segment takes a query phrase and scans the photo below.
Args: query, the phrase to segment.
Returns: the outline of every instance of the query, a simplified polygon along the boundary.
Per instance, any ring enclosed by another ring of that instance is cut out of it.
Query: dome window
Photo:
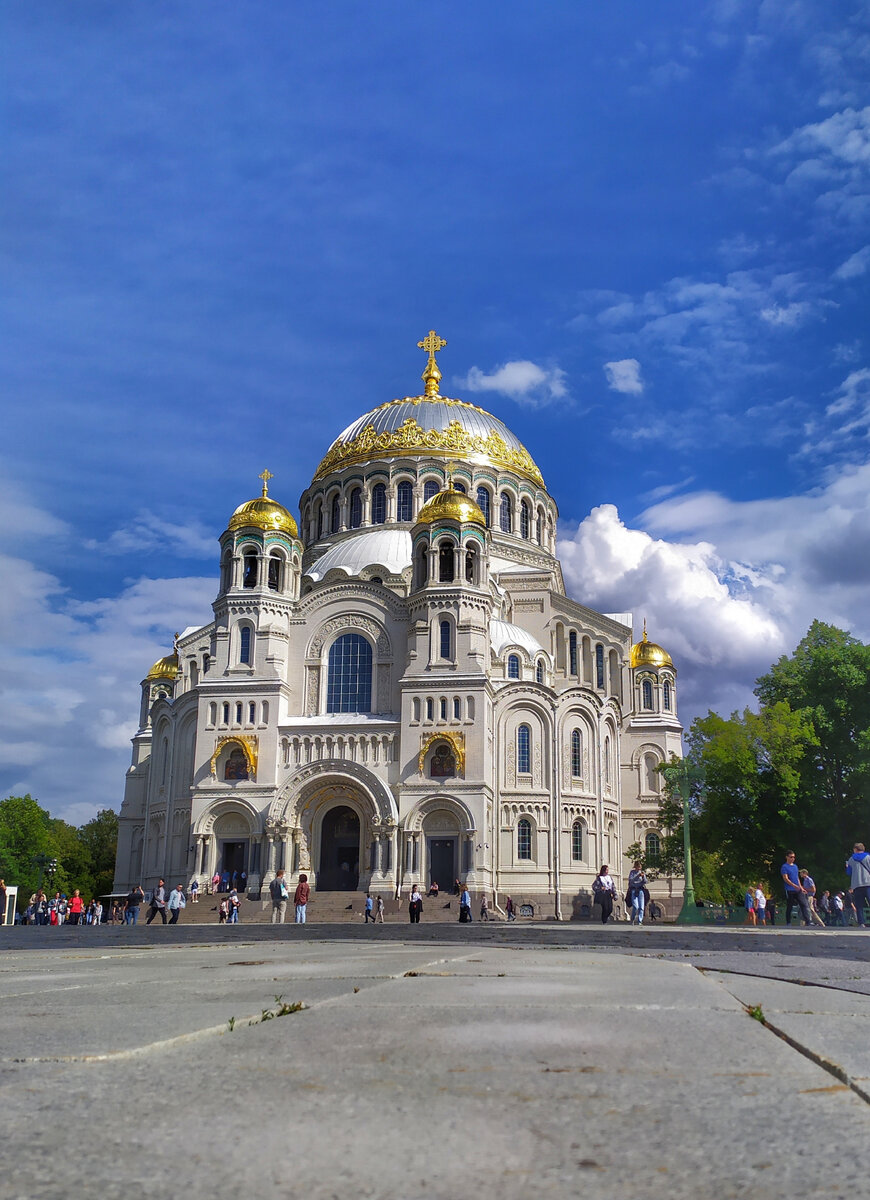
[[[438,481],[431,479],[427,479],[424,485],[423,497],[424,503],[428,502],[430,500],[441,490]]]
[[[467,492],[466,486],[460,482],[454,482],[452,485],[454,491],[458,492],[462,494],[466,494]]]
[[[670,712],[672,708],[672,691],[670,682],[665,681],[662,688],[663,698],[663,706],[666,711]]]
[[[268,562],[268,588],[272,591],[279,592],[283,590],[283,560],[281,556],[277,554],[270,554]]]
[[[444,540],[439,543],[438,551],[439,553],[439,581],[443,583],[449,583],[454,581],[455,577],[455,563],[454,544],[450,541]]]
[[[256,551],[252,549],[249,549],[244,552],[243,559],[243,587],[247,589],[252,589],[257,586],[258,578],[258,557]]]
[[[507,663],[507,679],[520,679],[520,661],[518,656],[514,654],[508,656]]]
[[[339,533],[341,526],[340,499],[337,493],[333,497],[331,504],[331,534]]]
[[[500,527],[503,532],[512,533],[512,508],[510,495],[507,493],[502,493],[500,504]]]
[[[539,545],[543,545],[543,515],[542,510],[538,509],[536,521],[536,540]]]
[[[644,710],[653,711],[653,690],[651,680],[645,679],[642,683],[642,706]]]
[[[522,538],[528,540],[530,533],[530,509],[527,501],[523,499],[520,506],[520,531]]]
[[[477,556],[474,549],[471,548],[466,551],[465,558],[465,579],[468,584],[476,584],[476,574]]]
[[[400,522],[410,522],[413,518],[413,491],[412,484],[408,481],[403,481],[398,485],[397,494],[397,520]]]
[[[487,527],[491,526],[491,498],[489,490],[483,486],[478,486],[476,494],[477,503],[484,515]]]
[[[362,521],[362,491],[359,487],[353,489],[350,499],[350,528],[357,529],[361,527]]]
[[[387,507],[386,488],[383,483],[377,483],[372,491],[372,524],[384,524],[386,521]]]

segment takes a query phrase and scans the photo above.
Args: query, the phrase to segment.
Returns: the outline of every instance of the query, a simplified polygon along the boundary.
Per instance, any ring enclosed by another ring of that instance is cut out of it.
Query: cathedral
[[[627,846],[639,842],[653,862],[659,845],[659,763],[682,751],[675,668],[667,652],[646,637],[634,642],[631,615],[598,613],[567,597],[556,549],[557,508],[530,453],[502,421],[473,404],[441,396],[437,353],[447,344],[433,331],[417,345],[428,354],[423,394],[389,401],[360,416],[331,443],[300,500],[300,521],[269,493],[270,472],[263,471],[262,494],[235,509],[220,539],[220,578],[211,623],[186,629],[142,681],[140,715],[120,818],[115,891],[166,881],[205,884],[216,872],[245,881],[249,897],[261,895],[278,869],[308,873],[314,892],[365,891],[386,896],[434,881],[449,891],[458,878],[499,908],[508,894],[522,914],[566,920],[589,915],[592,879],[605,861],[624,892]],[[670,913],[679,906],[670,880],[657,880],[651,894]]]

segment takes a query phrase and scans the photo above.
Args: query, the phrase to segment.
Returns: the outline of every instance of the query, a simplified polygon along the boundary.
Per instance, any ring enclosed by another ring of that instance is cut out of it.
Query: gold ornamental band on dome
[[[321,462],[314,476],[314,482],[344,465],[366,462],[381,456],[408,457],[420,454],[444,454],[451,457],[483,459],[492,465],[516,472],[543,488],[545,483],[538,468],[525,448],[512,449],[497,432],[491,431],[486,437],[468,432],[458,419],[451,420],[445,430],[425,429],[412,417],[407,417],[398,429],[378,433],[372,424],[366,426],[358,436],[346,443],[339,442],[332,447]],[[456,404],[464,402],[441,399],[441,403]],[[428,397],[410,398],[424,402]],[[407,403],[407,399],[390,403]]]
[[[449,731],[440,731],[442,732],[421,735],[421,747],[418,759],[418,770],[421,775],[424,769],[426,755],[431,747],[439,742],[446,742],[450,744],[455,754],[458,777],[464,778],[465,764],[465,736],[463,732]]]
[[[258,740],[257,736],[241,735],[221,737],[217,740],[213,754],[210,761],[210,774],[213,779],[216,775],[216,766],[221,753],[228,745],[238,746],[244,753],[251,779],[255,780],[256,776],[258,757]]]

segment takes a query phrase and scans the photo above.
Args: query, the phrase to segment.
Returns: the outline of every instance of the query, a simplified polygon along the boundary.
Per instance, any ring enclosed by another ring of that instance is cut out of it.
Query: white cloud
[[[644,384],[641,378],[640,365],[637,359],[631,358],[622,360],[604,363],[604,370],[609,388],[618,392],[638,395],[644,392]]]
[[[520,403],[532,407],[538,407],[566,397],[568,393],[565,383],[565,372],[557,367],[545,369],[528,360],[519,360],[506,363],[487,373],[475,366],[471,367],[466,378],[457,382],[469,392],[493,391],[503,394]]]
[[[762,309],[760,313],[761,318],[769,324],[775,326],[782,326],[792,328],[802,323],[810,312],[810,306],[804,302],[794,303],[783,306],[775,305]]]
[[[796,151],[827,152],[833,159],[852,165],[870,163],[870,106],[858,110],[849,107],[820,122],[802,126],[773,148],[772,153],[785,154]]]
[[[855,252],[834,271],[834,277],[843,280],[859,277],[866,273],[870,267],[870,244]]]
[[[217,542],[214,533],[198,523],[185,524],[168,521],[147,510],[142,510],[128,526],[114,530],[107,538],[100,540],[86,540],[85,547],[91,549],[99,549],[105,553],[122,555],[155,552],[177,552],[189,557],[210,558],[215,557]]]

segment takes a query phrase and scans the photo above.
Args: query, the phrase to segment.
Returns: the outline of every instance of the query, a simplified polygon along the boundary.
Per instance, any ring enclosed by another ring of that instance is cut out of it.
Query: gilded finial
[[[173,649],[176,654],[178,650],[178,645],[180,634],[177,630],[174,634],[173,643]]]
[[[644,618],[643,623],[643,627],[642,642],[648,642],[646,618]]]
[[[455,490],[454,478],[453,477],[456,470],[460,467],[461,463],[454,460],[452,460],[446,463],[446,473],[448,490],[453,491]]]
[[[263,480],[262,498],[268,498],[268,491],[267,486],[270,479],[274,477],[272,473],[266,468],[258,477]]]
[[[425,395],[430,398],[439,396],[439,384],[442,376],[435,357],[436,353],[447,345],[447,341],[439,336],[434,330],[430,330],[428,335],[416,344],[428,353],[428,361],[422,376],[425,386]]]

